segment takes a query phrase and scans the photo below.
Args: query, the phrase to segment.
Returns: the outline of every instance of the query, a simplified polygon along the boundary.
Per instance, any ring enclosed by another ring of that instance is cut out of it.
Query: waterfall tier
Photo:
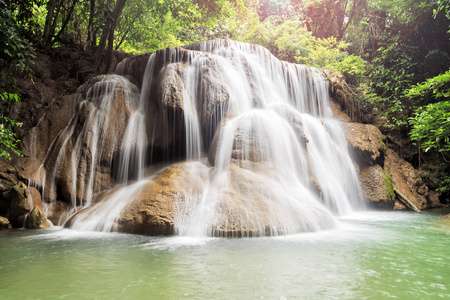
[[[174,234],[186,236],[254,236],[288,234],[328,229],[336,226],[336,216],[347,214],[362,203],[359,183],[340,123],[333,118],[329,105],[328,84],[324,74],[313,68],[279,61],[264,47],[230,41],[218,40],[197,43],[180,48],[166,48],[148,56],[131,57],[121,62],[116,70],[117,75],[107,75],[94,78],[80,89],[73,117],[52,143],[33,181],[41,190],[48,215],[59,200],[66,201],[68,213],[57,221],[78,230],[120,231],[149,234]]]

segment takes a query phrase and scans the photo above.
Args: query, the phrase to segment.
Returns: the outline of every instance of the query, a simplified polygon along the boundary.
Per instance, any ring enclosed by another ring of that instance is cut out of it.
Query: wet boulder
[[[200,163],[193,165],[190,163],[179,163],[167,168],[159,173],[153,180],[149,181],[137,195],[134,195],[134,201],[121,213],[118,230],[122,232],[152,235],[168,235],[172,233],[174,223],[176,206],[178,201],[184,201],[187,195],[198,193],[201,189],[208,169]]]
[[[159,81],[158,91],[160,102],[162,109],[178,109],[182,111],[184,110],[184,85],[182,80],[183,72],[186,66],[185,64],[177,63],[169,64],[162,69]]]
[[[7,209],[7,213],[6,215],[12,226],[16,228],[18,227],[22,227],[25,218],[29,211],[30,211],[31,207],[28,197],[28,193],[27,188],[22,182],[20,182],[10,190],[4,193],[1,197],[9,204]]]
[[[4,217],[0,216],[0,230],[8,229],[12,228],[12,227],[8,219]]]
[[[189,162],[175,164],[159,173],[153,180],[149,181],[139,193],[134,196],[134,201],[120,214],[118,231],[152,235],[166,235],[175,233],[182,234],[191,228],[193,222],[199,218],[210,226],[200,226],[202,230],[208,230],[204,234],[230,237],[284,234],[296,232],[305,232],[331,228],[336,224],[334,218],[326,208],[308,191],[292,194],[282,194],[282,183],[274,187],[272,178],[270,178],[270,166],[260,163],[254,163],[258,168],[258,172],[242,168],[232,163],[219,182],[211,183],[207,190],[204,185],[208,180],[209,173],[214,171],[199,162],[195,163]]]
[[[44,214],[40,208],[38,207],[34,207],[32,211],[27,215],[25,222],[25,227],[29,229],[38,229],[47,228],[51,226],[46,219]]]
[[[409,163],[403,160],[395,151],[388,149],[385,161],[385,166],[384,168],[387,174],[392,178],[392,182],[398,194],[400,194],[405,197],[415,205],[419,209],[425,209],[428,207],[427,202],[427,197],[429,196],[428,187],[424,183],[417,170]]]
[[[376,166],[371,166],[363,170],[360,175],[361,186],[363,191],[364,198],[369,206],[374,208],[381,209],[394,209],[395,199],[394,189],[391,177],[387,174],[385,172],[379,165],[374,165]]]
[[[43,167],[36,164],[29,164],[35,169],[24,172],[38,186],[47,183],[43,197],[47,202],[53,202],[59,200],[70,202],[73,197],[80,203],[84,203],[92,186],[96,193],[110,187],[113,181],[111,177],[112,172],[111,168],[114,155],[122,149],[122,141],[131,113],[131,107],[137,107],[139,98],[137,88],[124,78],[116,75],[102,75],[91,79],[78,89],[77,94],[73,96],[76,100],[74,113],[65,124],[53,141],[43,144],[37,143],[39,151],[35,153],[37,160],[42,159]],[[51,122],[56,116],[51,113],[40,122],[52,128]],[[46,136],[45,130],[47,126],[36,127],[35,140],[39,136]],[[48,143],[48,152],[39,152],[46,149]]]
[[[200,95],[201,115],[201,124],[206,128],[214,128],[219,121],[220,121],[228,107],[230,96],[229,88],[226,84],[222,72],[218,67],[217,63],[211,58],[205,61],[200,70],[201,78],[201,91]]]
[[[353,156],[354,160],[359,166],[362,169],[369,166],[377,165],[383,166],[384,162],[384,158],[386,151],[386,146],[383,141],[384,138],[379,129],[372,125],[356,123],[345,123],[344,126],[345,134],[349,147],[349,151]]]

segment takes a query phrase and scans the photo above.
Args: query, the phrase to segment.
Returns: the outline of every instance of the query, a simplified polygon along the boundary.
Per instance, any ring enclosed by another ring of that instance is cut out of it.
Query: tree
[[[29,68],[27,64],[28,60],[35,58],[34,49],[28,39],[24,37],[19,26],[17,25],[17,21],[13,14],[9,10],[6,4],[1,0],[0,1],[0,72],[4,69],[9,69],[9,72],[6,72],[7,76],[11,76],[15,74],[13,72],[28,71]]]
[[[94,58],[96,62],[96,67],[99,68],[101,61],[101,57],[105,49],[106,43],[108,40],[108,46],[106,54],[106,64],[108,67],[111,61],[113,46],[115,29],[119,18],[126,4],[126,0],[117,0],[116,4],[112,12],[107,11],[106,20],[102,28],[102,35],[99,42]]]

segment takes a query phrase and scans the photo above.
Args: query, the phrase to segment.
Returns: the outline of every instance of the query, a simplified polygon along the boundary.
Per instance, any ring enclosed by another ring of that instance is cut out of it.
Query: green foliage
[[[119,49],[135,53],[150,52],[159,49],[171,46],[178,46],[206,39],[224,38],[229,36],[229,31],[233,29],[233,19],[236,15],[235,6],[227,0],[208,2],[193,0],[178,1],[172,0],[148,1],[144,6],[141,1],[129,1],[126,6],[117,26],[117,37],[115,41],[115,46],[120,46]]]
[[[300,21],[290,19],[283,22],[279,17],[273,16],[266,19],[265,21],[254,24],[240,35],[233,36],[233,38],[240,41],[252,43],[260,45],[266,48],[279,59],[291,62],[296,62],[296,57],[308,51],[308,47],[313,39],[312,34],[305,29]]]
[[[450,70],[449,70],[443,74],[428,79],[422,83],[416,85],[405,91],[406,97],[416,100],[417,102],[425,100],[431,100],[433,99],[439,101],[445,98],[450,98]]]
[[[22,124],[0,114],[0,157],[5,157],[11,161],[11,153],[14,153],[19,156],[23,156],[22,152],[18,147],[18,143],[20,142],[16,137],[15,133],[9,128],[16,126],[21,126]],[[17,94],[12,94],[5,92],[2,94],[0,94],[0,98],[1,102],[9,101],[13,102],[19,102],[20,100]]]
[[[437,0],[432,2],[433,5],[434,3],[435,7],[433,10],[433,13],[435,17],[440,11],[443,11],[445,15],[449,20],[450,18],[450,0]],[[428,2],[424,2],[420,5],[425,6],[426,6]]]
[[[415,109],[414,114],[408,121],[412,127],[410,134],[411,140],[419,142],[422,149],[426,152],[432,149],[437,149],[440,151],[450,151],[450,100],[450,70],[443,74],[430,78],[423,82],[413,86],[405,92],[405,95],[417,103],[426,99],[427,102],[433,100],[438,102],[419,107]]]
[[[350,55],[345,50],[348,44],[333,37],[323,39],[314,37],[307,29],[301,21],[292,19],[283,20],[280,16],[267,17],[264,21],[251,26],[250,30],[241,35],[233,36],[234,39],[246,42],[254,43],[265,47],[278,58],[290,62],[304,64],[330,71],[338,71],[344,74],[351,83],[358,84],[360,80],[365,74],[366,62],[360,57],[356,55]]]
[[[404,98],[404,91],[416,82],[414,68],[416,64],[412,58],[413,48],[403,44],[394,43],[384,48],[378,49],[378,56],[373,62],[370,79],[371,79],[373,92],[378,96],[376,99],[377,103],[384,115],[390,125],[402,126],[407,124],[407,118],[408,114],[407,110],[409,107]]]
[[[450,101],[446,100],[426,105],[415,109],[413,117],[409,118],[409,123],[412,127],[410,134],[411,140],[419,142],[420,148],[426,152],[432,149],[436,149],[441,152],[444,151],[450,151]]]
[[[296,57],[297,62],[314,66],[320,68],[333,69],[341,63],[348,55],[348,53],[344,51],[348,45],[344,41],[339,41],[334,37],[322,39],[318,38],[311,38],[310,43],[304,47],[308,50],[304,52],[304,54]]]
[[[17,71],[29,71],[29,67],[26,65],[28,60],[35,58],[34,50],[31,43],[21,34],[20,29],[14,16],[8,9],[5,3],[1,0],[0,1],[0,69],[12,67]]]
[[[436,189],[438,192],[445,193],[449,193],[450,191],[450,176],[448,175],[443,175],[438,178],[439,181],[438,186],[440,186]]]
[[[384,174],[384,179],[386,188],[386,192],[389,198],[393,199],[395,198],[395,194],[393,184],[392,179],[389,174]]]

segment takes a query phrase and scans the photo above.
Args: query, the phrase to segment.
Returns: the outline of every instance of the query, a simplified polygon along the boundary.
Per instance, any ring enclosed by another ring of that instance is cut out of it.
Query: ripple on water
[[[60,228],[47,230],[0,233],[0,266],[3,276],[0,285],[1,299],[40,298],[70,298],[85,299],[138,298],[185,299],[312,299],[336,298],[341,299],[384,299],[388,297],[403,299],[422,299],[449,298],[450,260],[448,253],[450,242],[447,234],[433,228],[439,216],[424,214],[385,212],[367,212],[340,219],[340,226],[336,229],[320,232],[276,237],[235,239],[168,237],[153,237],[124,234],[110,234],[90,232],[81,232]]]

